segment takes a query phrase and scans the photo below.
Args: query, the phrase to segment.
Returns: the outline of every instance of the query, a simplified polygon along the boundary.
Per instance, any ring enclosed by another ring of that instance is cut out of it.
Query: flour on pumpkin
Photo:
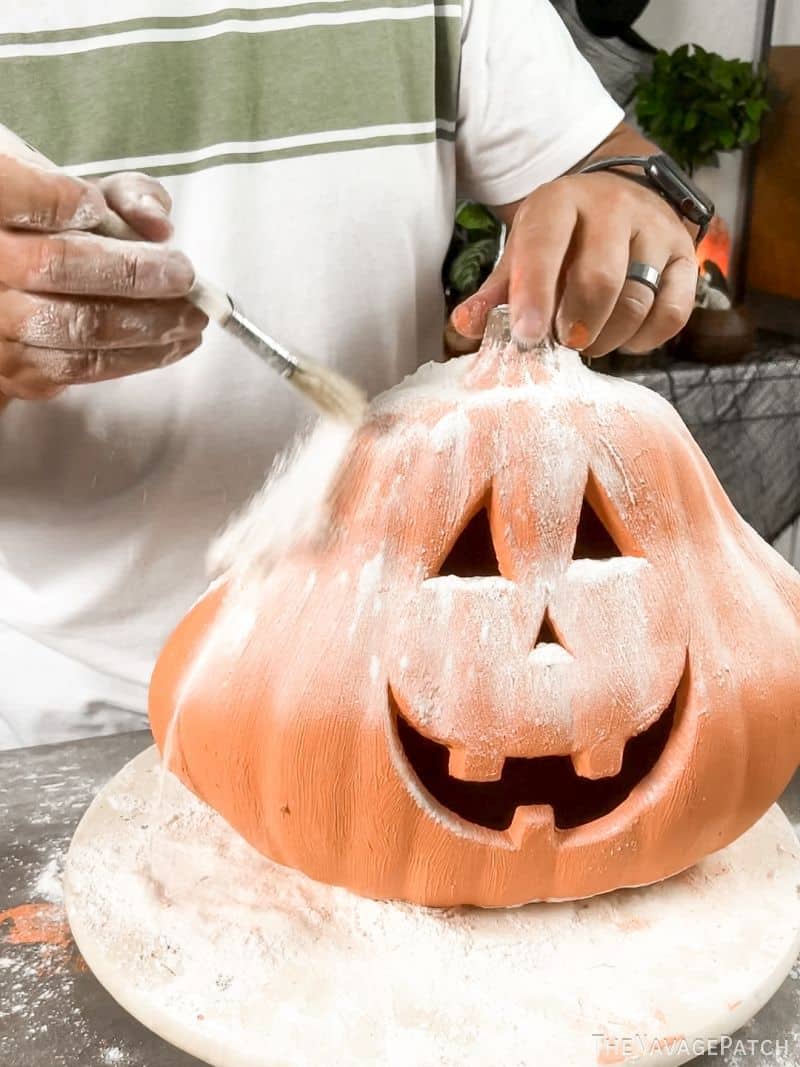
[[[512,514],[510,495],[525,472],[512,463],[508,435],[501,420],[488,447],[470,448],[476,429],[471,412],[483,408],[509,412],[524,404],[530,411],[532,433],[515,443],[536,460],[537,479],[530,496],[540,509],[541,534],[555,543],[569,539],[560,502],[581,491],[589,459],[583,434],[571,424],[570,412],[583,407],[621,482],[616,492],[633,509],[637,497],[614,443],[621,417],[630,411],[630,388],[635,390],[637,408],[651,404],[645,390],[601,377],[587,369],[577,353],[556,347],[522,357],[512,346],[496,345],[475,356],[428,365],[375,401],[368,419],[375,428],[375,440],[362,442],[399,468],[387,490],[379,481],[362,488],[363,500],[349,502],[368,523],[370,513],[387,515],[385,497],[398,528],[413,525],[429,494],[445,493],[448,523],[459,524],[468,492],[467,477],[490,484],[506,517]],[[408,610],[416,617],[415,661],[393,669],[401,676],[416,677],[414,713],[421,729],[441,722],[441,709],[452,693],[491,677],[498,717],[508,738],[535,725],[550,729],[560,751],[568,750],[573,724],[567,689],[557,681],[572,655],[553,646],[534,654],[517,632],[519,617],[538,618],[544,613],[560,577],[585,587],[635,576],[646,562],[637,558],[574,561],[563,574],[550,549],[535,564],[535,580],[525,582],[524,606],[518,584],[502,577],[425,576],[392,584],[391,555],[401,547],[386,537],[379,551],[354,568],[348,560],[359,559],[357,542],[339,575],[342,590],[356,587],[344,616],[343,641],[358,646],[368,667],[363,684],[375,684],[376,662],[397,663],[392,648]],[[264,575],[300,542],[313,539],[329,522],[328,501],[339,478],[346,487],[348,471],[342,464],[351,441],[341,427],[324,425],[281,459],[260,495],[217,544],[216,559],[240,575]],[[462,626],[465,606],[474,596],[477,614],[474,663],[454,656],[446,635],[451,627]],[[647,689],[647,674],[634,647],[615,651],[623,661],[631,703],[640,706]],[[415,467],[446,451],[447,484],[437,486],[414,479]],[[520,719],[519,700],[524,668],[546,670],[536,689],[539,698]],[[637,615],[640,634],[649,630],[645,607],[633,586],[626,595],[629,622]],[[515,553],[525,555],[528,546],[515,544],[513,525],[507,520],[502,534]],[[485,387],[475,381],[488,360],[496,360]],[[384,599],[390,589],[393,618],[385,614]],[[512,513],[524,523],[524,508],[515,503]],[[535,365],[547,380],[536,380]],[[531,361],[523,373],[521,359]]]
[[[376,450],[376,471],[394,476],[361,485],[362,500],[343,500],[368,526],[371,513],[394,525],[397,537],[379,528],[369,532],[381,539],[379,550],[359,562],[358,523],[343,532],[346,543],[335,594],[342,597],[341,630],[343,651],[352,645],[355,663],[361,661],[366,696],[381,675],[408,679],[414,686],[413,714],[419,727],[442,725],[442,706],[474,685],[491,686],[498,720],[491,737],[471,739],[480,747],[493,745],[501,732],[512,743],[535,726],[549,730],[555,751],[568,751],[573,728],[571,700],[562,676],[573,656],[557,646],[542,647],[532,656],[535,633],[519,635],[519,620],[541,619],[561,578],[576,582],[575,597],[586,587],[634,577],[647,562],[637,558],[575,561],[564,570],[551,548],[569,538],[562,501],[582,492],[588,464],[601,466],[571,414],[583,410],[616,476],[619,509],[636,508],[637,495],[614,443],[620,419],[652,406],[663,414],[665,403],[641,388],[597,375],[585,366],[577,353],[558,347],[522,356],[512,346],[494,345],[475,356],[428,365],[372,403],[365,436],[356,440],[356,448]],[[330,503],[334,490],[348,485],[347,457],[352,443],[350,431],[338,424],[323,423],[279,460],[262,492],[222,536],[210,555],[214,568],[232,574],[239,590],[263,582],[284,557],[324,536],[331,520]],[[514,525],[525,524],[524,506],[512,499],[529,459],[535,461],[536,481],[530,492],[531,507],[537,507],[544,545],[530,575],[522,584],[504,577],[431,577],[417,568],[414,577],[396,578],[392,558],[405,549],[405,530],[413,529],[431,496],[444,494],[447,530],[461,522],[471,486],[490,483],[505,521],[501,532],[510,551],[524,557],[529,547],[515,542]],[[615,649],[632,706],[646,700],[648,673],[635,647]],[[467,603],[475,621],[472,657],[454,656],[447,634],[463,626]],[[628,619],[640,637],[651,631],[646,605],[633,585],[626,594]],[[502,413],[518,411],[521,404],[531,421],[531,433],[510,441]],[[500,417],[485,446],[480,448],[473,411],[491,408]],[[403,621],[412,613],[414,656],[397,657],[398,635],[411,636]],[[239,630],[234,594],[214,629]],[[519,696],[530,689],[521,675],[542,672],[522,715]],[[416,469],[444,471],[445,484],[426,483]],[[304,601],[320,594],[311,580],[303,594]],[[494,359],[485,386],[477,380]],[[614,618],[608,615],[608,633],[614,633]]]
[[[629,556],[620,556],[601,561],[590,559],[580,559],[570,562],[567,577],[585,582],[601,581],[611,576],[618,577],[627,575],[632,576],[636,575],[647,565],[647,561],[641,557]]]

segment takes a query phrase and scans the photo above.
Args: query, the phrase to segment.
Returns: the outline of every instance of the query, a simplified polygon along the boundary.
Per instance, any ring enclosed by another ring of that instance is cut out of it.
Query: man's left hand
[[[530,347],[550,337],[595,358],[620,347],[633,352],[648,352],[676,334],[686,322],[694,305],[698,269],[692,236],[674,209],[655,192],[617,173],[601,172],[586,174],[569,174],[542,186],[521,203],[498,210],[499,216],[513,221],[503,258],[479,291],[454,310],[450,326],[466,339],[481,339],[490,309],[508,302],[512,331],[519,344]],[[662,273],[657,295],[645,284],[626,277],[632,261],[652,266]]]

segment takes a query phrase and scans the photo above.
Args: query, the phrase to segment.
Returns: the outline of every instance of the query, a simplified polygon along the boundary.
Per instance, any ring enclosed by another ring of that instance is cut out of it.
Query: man
[[[315,0],[251,0],[232,13],[178,0],[122,0],[111,24],[101,0],[41,1],[5,13],[0,55],[4,124],[65,168],[51,173],[29,162],[22,149],[5,150],[0,170],[0,745],[22,745],[143,725],[149,675],[160,644],[204,586],[203,557],[211,537],[261,484],[275,454],[310,414],[302,399],[182,300],[196,270],[223,284],[289,348],[335,366],[375,394],[441,351],[443,310],[439,270],[448,245],[457,191],[491,205],[512,228],[503,260],[480,292],[454,312],[453,327],[478,340],[491,306],[508,301],[517,338],[532,345],[549,333],[589,353],[653,347],[679,329],[691,310],[696,276],[690,224],[654,192],[614,172],[570,174],[584,159],[653,149],[620,123],[621,114],[579,55],[547,0]],[[121,243],[91,235],[111,206],[147,240]],[[658,292],[627,275],[633,261],[661,272]]]

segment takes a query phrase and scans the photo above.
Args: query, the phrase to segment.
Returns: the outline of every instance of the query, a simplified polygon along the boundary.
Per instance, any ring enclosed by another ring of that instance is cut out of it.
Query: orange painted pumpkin
[[[260,581],[226,580],[212,588],[180,625],[159,660],[150,694],[153,732],[162,750],[175,709],[173,770],[256,848],[278,862],[366,895],[437,905],[510,906],[535,899],[579,897],[663,879],[735,839],[767,809],[790,779],[800,757],[800,577],[738,516],[671,405],[644,388],[593,373],[573,351],[557,348],[522,354],[510,343],[502,313],[495,312],[480,354],[425,369],[375,402],[330,497],[332,522],[326,537],[298,544]]]

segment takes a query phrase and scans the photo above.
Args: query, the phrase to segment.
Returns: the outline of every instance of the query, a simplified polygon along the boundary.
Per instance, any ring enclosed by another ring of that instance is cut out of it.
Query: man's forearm
[[[623,122],[618,125],[607,138],[600,143],[595,150],[575,165],[568,173],[576,173],[587,164],[593,161],[619,155],[630,155],[649,156],[660,151],[656,145],[642,136],[634,128]]]
[[[658,149],[624,122],[618,125],[597,147],[594,151],[576,163],[567,173],[576,173],[589,162],[616,155],[649,155]],[[503,222],[510,226],[519,207],[525,201],[522,199],[513,203],[492,207],[496,214]]]
[[[592,152],[577,163],[566,174],[576,174],[590,162],[616,156],[649,156],[661,151],[658,146],[644,137],[627,123],[622,122]],[[499,218],[508,225],[512,223],[517,210],[522,202],[522,200],[515,203],[501,206],[494,209]],[[683,223],[690,235],[694,240],[699,227],[684,218]],[[634,168],[630,168],[631,173],[640,173]]]

